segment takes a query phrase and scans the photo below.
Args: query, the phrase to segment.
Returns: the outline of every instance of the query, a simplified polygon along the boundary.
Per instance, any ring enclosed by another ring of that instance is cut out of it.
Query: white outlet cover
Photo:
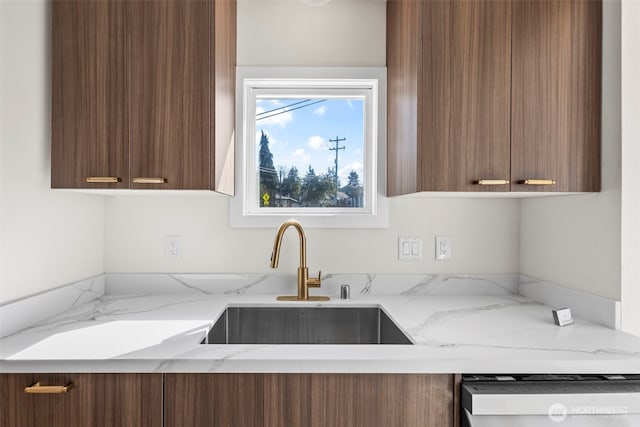
[[[165,259],[171,261],[178,261],[182,259],[182,243],[181,236],[177,235],[167,235],[165,238]]]
[[[436,260],[448,260],[452,259],[452,247],[451,240],[450,236],[436,236],[435,243],[435,256]]]

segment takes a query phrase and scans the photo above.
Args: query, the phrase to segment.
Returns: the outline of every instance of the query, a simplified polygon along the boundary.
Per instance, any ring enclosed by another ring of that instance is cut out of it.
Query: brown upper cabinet
[[[513,2],[512,107],[512,151],[511,162],[513,191],[541,191],[547,187],[521,185],[522,180],[536,178],[556,180],[556,184],[549,187],[549,191],[584,192],[600,192],[601,108],[602,2],[594,0],[548,1],[525,0]]]
[[[424,1],[388,0],[387,5],[388,132],[388,196],[428,191],[518,191],[592,192],[600,190],[600,126],[602,6],[600,1],[583,0],[463,1]]]
[[[52,188],[105,188],[210,189],[228,194],[234,193],[233,175],[235,98],[236,0],[150,1],[70,1],[54,0],[52,6]]]

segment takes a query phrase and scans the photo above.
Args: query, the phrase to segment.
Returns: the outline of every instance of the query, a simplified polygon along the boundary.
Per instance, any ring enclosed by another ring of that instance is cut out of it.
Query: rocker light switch
[[[398,237],[398,258],[402,260],[418,260],[422,259],[422,239],[419,237]]]

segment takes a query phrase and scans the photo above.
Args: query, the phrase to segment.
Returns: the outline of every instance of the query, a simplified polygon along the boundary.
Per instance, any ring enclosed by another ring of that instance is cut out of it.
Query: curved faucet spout
[[[298,269],[297,280],[298,296],[279,296],[277,299],[281,301],[325,301],[329,299],[327,296],[309,296],[309,287],[321,287],[321,274],[319,273],[317,278],[309,278],[308,273],[308,269],[306,263],[306,237],[302,225],[297,221],[292,219],[284,222],[279,228],[277,232],[271,257],[271,268],[277,268],[279,262],[280,250],[283,236],[286,230],[290,227],[294,227],[298,232],[300,243],[300,264]]]
[[[271,257],[271,268],[277,268],[279,262],[280,250],[283,236],[288,227],[294,227],[298,233],[300,241],[300,268],[306,268],[306,237],[302,225],[298,221],[291,219],[282,223],[277,232]]]

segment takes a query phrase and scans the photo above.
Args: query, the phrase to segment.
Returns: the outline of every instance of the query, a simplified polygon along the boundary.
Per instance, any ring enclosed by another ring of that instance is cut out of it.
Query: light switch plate
[[[398,237],[398,259],[403,260],[418,260],[422,259],[422,239],[419,237]]]

